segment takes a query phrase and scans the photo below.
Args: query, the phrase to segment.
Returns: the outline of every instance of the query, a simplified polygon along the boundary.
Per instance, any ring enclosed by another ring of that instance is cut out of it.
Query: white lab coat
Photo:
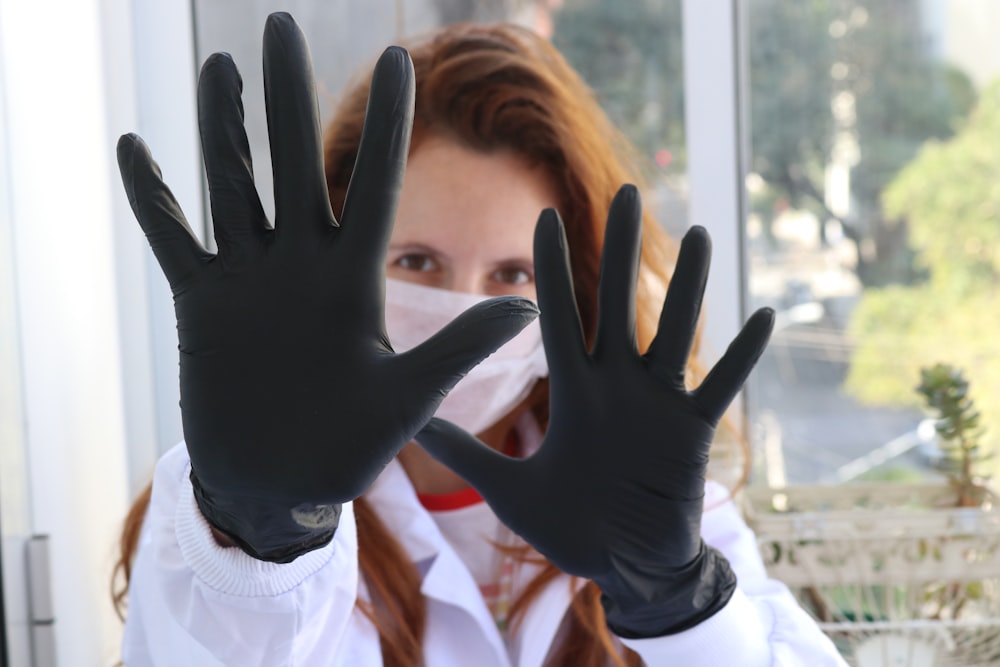
[[[284,565],[256,561],[237,549],[218,547],[196,506],[189,481],[190,463],[183,443],[166,454],[157,465],[150,508],[146,518],[133,573],[123,647],[125,667],[167,666],[200,667],[374,667],[383,665],[376,630],[354,603],[368,597],[358,571],[356,530],[352,505],[346,505],[332,543]],[[424,641],[425,663],[430,667],[542,667],[572,598],[568,577],[555,581],[537,598],[515,634],[505,644],[470,573],[419,501],[401,466],[393,460],[366,496],[423,573],[422,591],[427,601],[427,624]],[[648,666],[721,667],[846,667],[833,646],[780,582],[767,579],[753,535],[720,485],[708,484],[702,536],[728,558],[738,578],[738,590],[724,609],[694,628],[668,637],[622,641],[640,654]],[[517,579],[522,582],[533,574],[523,569]]]

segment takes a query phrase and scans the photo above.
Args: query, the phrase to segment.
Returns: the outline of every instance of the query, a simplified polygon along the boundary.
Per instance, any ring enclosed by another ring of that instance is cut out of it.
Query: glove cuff
[[[649,595],[640,600],[613,599],[604,593],[601,598],[608,627],[617,636],[628,639],[639,639],[676,634],[694,627],[721,610],[728,603],[736,588],[736,577],[725,557],[712,547],[703,544],[699,555],[687,566],[649,583]]]
[[[277,563],[289,563],[305,553],[324,547],[332,540],[339,522],[342,506],[338,504],[311,507],[305,512],[302,507],[290,508],[256,499],[223,497],[205,490],[192,469],[190,475],[194,498],[200,511],[208,523],[231,540],[243,551],[255,559]]]

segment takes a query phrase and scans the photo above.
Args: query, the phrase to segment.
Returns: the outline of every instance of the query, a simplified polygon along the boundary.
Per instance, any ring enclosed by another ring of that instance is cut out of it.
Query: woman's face
[[[430,135],[409,157],[387,261],[387,273],[389,277],[454,291],[492,296],[513,294],[536,299],[532,253],[534,228],[539,214],[544,208],[557,206],[556,191],[546,173],[509,152],[478,153],[449,139]]]

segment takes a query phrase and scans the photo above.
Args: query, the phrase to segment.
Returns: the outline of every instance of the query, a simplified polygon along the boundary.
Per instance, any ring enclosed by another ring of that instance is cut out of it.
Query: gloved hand
[[[538,452],[520,461],[489,449],[453,424],[434,418],[417,436],[418,443],[475,487],[504,523],[566,573],[592,579],[600,588],[609,627],[621,637],[663,636],[692,627],[721,609],[732,595],[736,580],[724,557],[701,542],[700,534],[706,467],[716,426],[764,349],[773,325],[773,312],[764,308],[754,314],[698,389],[686,389],[685,368],[691,349],[709,267],[710,241],[705,229],[695,226],[685,236],[654,340],[644,356],[637,351],[635,301],[641,230],[640,200],[634,186],[624,186],[610,207],[601,267],[598,326],[592,351],[586,348],[573,293],[563,226],[554,210],[543,212],[535,232],[535,264],[542,333],[550,371],[550,424]]]
[[[324,179],[320,123],[306,40],[289,15],[276,14],[267,19],[262,50],[276,210],[274,228],[268,224],[255,187],[241,101],[242,81],[229,55],[217,54],[208,59],[201,72],[198,93],[199,120],[218,254],[209,254],[194,237],[144,143],[134,134],[121,137],[117,155],[128,198],[173,292],[180,350],[180,390],[184,434],[192,465],[191,477],[199,508],[210,523],[255,558],[283,563],[330,541],[336,528],[341,505],[363,493],[397,452],[426,423],[450,388],[472,367],[529,323],[538,313],[532,302],[515,298],[496,298],[464,313],[426,343],[405,354],[394,354],[384,328],[384,260],[408,154],[414,91],[412,63],[404,49],[388,48],[376,65],[361,145],[340,224],[333,218]]]

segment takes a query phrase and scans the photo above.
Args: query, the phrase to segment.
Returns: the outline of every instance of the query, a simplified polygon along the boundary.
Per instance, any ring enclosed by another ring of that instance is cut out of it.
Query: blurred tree
[[[974,102],[974,90],[967,76],[936,61],[922,24],[920,0],[750,0],[744,4],[748,38],[752,170],[763,178],[764,189],[755,193],[751,203],[770,237],[775,211],[789,207],[813,212],[820,223],[820,238],[824,238],[826,220],[837,220],[857,248],[858,275],[866,286],[919,280],[907,242],[907,220],[885,215],[880,206],[880,191],[928,138],[947,138]],[[683,38],[680,0],[566,0],[557,15],[554,42],[591,85],[611,117],[649,160],[649,169],[656,169],[656,151],[669,149],[670,171],[684,173]],[[849,207],[833,205],[827,183],[828,166],[839,161],[851,170]]]
[[[983,449],[980,442],[983,431],[981,424],[981,415],[970,395],[969,384],[962,369],[941,363],[920,369],[921,381],[916,390],[924,399],[928,408],[934,413],[935,432],[940,447],[944,453],[949,479],[958,496],[957,505],[961,507],[980,507],[986,499],[992,499],[987,486],[987,479],[977,473],[980,465],[992,458],[992,452]]]
[[[630,0],[611,2],[604,0],[566,0],[557,14],[553,42],[590,85],[610,118],[638,149],[643,159],[641,167],[649,171],[684,173],[684,115],[681,4],[680,0]]]
[[[829,73],[834,57],[834,42],[827,31],[834,14],[830,1],[822,0],[794,3],[766,0],[753,0],[746,4],[749,60],[750,169],[761,177],[764,185],[751,201],[751,206],[765,223],[764,231],[768,239],[773,239],[771,224],[776,214],[788,207],[812,211],[820,219],[836,216],[827,210],[824,189],[824,169],[833,148],[834,121],[830,105],[835,91]]]
[[[433,0],[434,5],[438,12],[440,24],[470,21],[485,22],[504,21],[509,20],[526,5],[534,4],[535,0]]]
[[[913,385],[921,367],[941,362],[964,368],[977,387],[984,424],[993,427],[991,443],[996,441],[996,425],[1000,423],[1000,266],[1000,154],[996,148],[1000,130],[1000,80],[984,90],[973,113],[955,136],[947,141],[930,140],[885,189],[883,203],[887,217],[910,221],[910,246],[918,267],[926,272],[928,279],[918,284],[867,290],[853,314],[849,333],[857,343],[845,387],[853,395],[870,404],[915,404]]]
[[[975,95],[971,81],[963,73],[936,60],[922,20],[920,0],[814,0],[792,3],[775,0],[754,0],[747,4],[750,60],[752,168],[790,207],[812,211],[820,222],[820,238],[824,238],[825,221],[836,220],[857,249],[857,275],[866,286],[919,281],[907,240],[908,220],[885,214],[880,199],[882,190],[928,138],[948,138],[973,104]],[[826,179],[828,167],[839,163],[850,170],[849,205],[835,207]],[[774,215],[758,210],[765,221]]]

